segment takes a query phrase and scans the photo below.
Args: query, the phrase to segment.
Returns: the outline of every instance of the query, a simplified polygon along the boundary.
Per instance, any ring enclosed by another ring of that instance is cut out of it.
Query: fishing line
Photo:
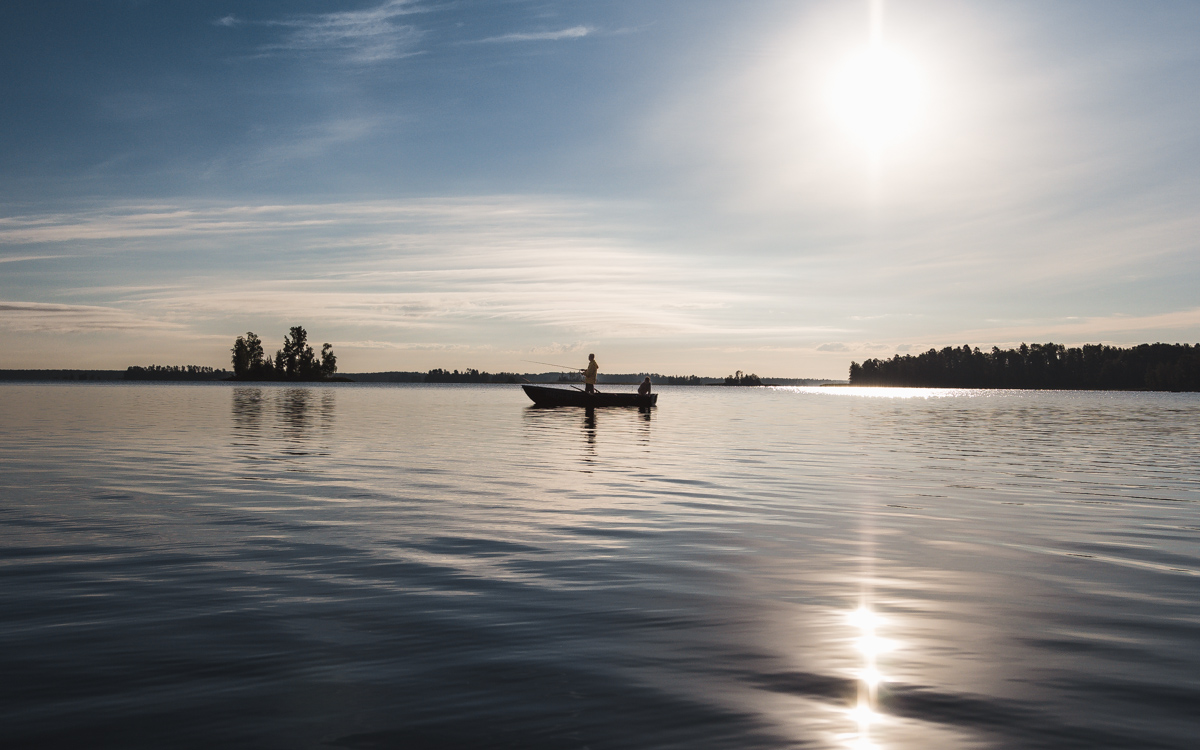
[[[572,370],[580,370],[584,368],[582,368],[554,363],[550,363],[528,360],[519,360],[523,362],[545,365],[549,366],[562,368]]]

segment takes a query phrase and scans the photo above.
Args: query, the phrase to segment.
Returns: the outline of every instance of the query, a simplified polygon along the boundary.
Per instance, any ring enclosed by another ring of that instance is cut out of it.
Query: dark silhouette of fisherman
[[[643,396],[650,395],[652,388],[650,377],[646,376],[643,382],[638,386],[638,394]]]
[[[585,392],[593,395],[596,391],[595,387],[598,369],[598,363],[596,362],[594,354],[589,354],[589,363],[587,367],[582,370],[585,382]]]

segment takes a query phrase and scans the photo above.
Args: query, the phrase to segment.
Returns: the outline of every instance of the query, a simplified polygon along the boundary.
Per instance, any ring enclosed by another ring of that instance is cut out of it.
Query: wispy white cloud
[[[850,351],[850,347],[843,343],[839,342],[833,342],[824,344],[817,347],[817,351],[826,352],[846,352]]]
[[[263,48],[267,52],[304,52],[334,54],[349,63],[370,64],[417,54],[416,45],[425,33],[414,25],[401,23],[400,18],[424,11],[421,7],[411,0],[390,0],[377,6],[358,10],[296,16],[261,23],[282,28],[287,31],[284,38]],[[246,22],[230,15],[216,22],[221,25],[230,26]]]
[[[567,343],[551,342],[550,344],[529,348],[529,354],[538,356],[547,355],[553,355],[576,352],[581,352],[590,346],[594,346],[594,342],[586,341],[578,341]]]
[[[0,264],[30,261],[48,260],[55,259],[75,257],[71,255],[57,254],[53,255],[28,255],[16,256],[0,257]]]
[[[976,328],[954,332],[945,340],[1002,345],[1014,342],[1046,341],[1052,337],[1071,344],[1090,342],[1128,342],[1132,338],[1139,341],[1172,332],[1200,330],[1200,307],[1147,315],[1110,315],[1007,323],[988,328]]]
[[[288,136],[283,137],[262,149],[252,162],[259,165],[270,165],[300,159],[308,159],[318,157],[333,149],[362,140],[377,132],[388,119],[376,116],[344,117],[300,128]]]
[[[576,39],[585,37],[595,33],[596,29],[586,26],[579,25],[573,27],[550,31],[530,32],[520,32],[494,36],[478,40],[479,43],[500,43],[542,41],[555,41],[567,39]]]
[[[17,332],[34,333],[68,333],[81,332],[170,330],[182,328],[180,325],[141,316],[128,310],[112,307],[12,301],[0,301],[0,329]]]
[[[913,353],[953,346],[970,345],[987,350],[996,345],[1003,349],[1016,347],[1023,343],[1059,343],[1069,346],[1088,344],[1102,344],[1128,346],[1156,341],[1176,342],[1189,340],[1189,335],[1200,330],[1200,307],[1147,315],[1114,315],[1000,322],[990,327],[976,327],[944,331],[925,339],[923,343],[900,343],[888,345],[863,343],[851,343],[843,349],[828,349],[822,345],[816,350],[844,352],[857,356],[880,356],[877,352]]]
[[[241,205],[193,203],[189,205],[129,203],[62,213],[30,214],[0,217],[0,244],[32,244],[116,239],[177,238],[238,234],[252,235],[286,231],[326,228],[354,229],[353,235],[340,240],[321,235],[310,236],[305,242],[331,250],[340,245],[359,247],[381,242],[380,249],[395,248],[395,242],[411,233],[429,239],[431,232],[463,231],[470,226],[472,235],[487,229],[495,239],[505,235],[514,243],[534,227],[578,234],[601,232],[602,223],[589,215],[598,204],[528,196],[490,196],[471,199],[435,198],[404,201],[378,201]]]
[[[894,349],[891,345],[878,343],[858,341],[846,343],[840,342],[832,342],[819,345],[814,349],[818,352],[829,353],[877,352]]]
[[[412,343],[372,340],[363,340],[361,341],[343,341],[338,344],[339,349],[398,351],[436,351],[441,352],[464,351],[471,349],[471,346],[464,344]]]
[[[132,206],[68,214],[0,218],[0,243],[68,245],[80,252],[210,252],[214,246],[239,246],[238,266],[253,265],[256,271],[210,268],[194,281],[181,279],[113,292],[113,303],[162,317],[216,319],[235,311],[244,317],[320,320],[339,327],[389,331],[399,344],[472,338],[479,344],[496,330],[536,339],[598,340],[613,337],[746,337],[773,338],[826,333],[829,327],[804,325],[793,318],[745,320],[729,312],[763,304],[754,291],[753,271],[711,267],[711,261],[681,264],[676,256],[635,240],[620,238],[637,232],[610,215],[598,216],[594,205],[554,199],[503,196],[479,199],[271,206]]]
[[[301,322],[323,340],[361,352],[346,368],[420,369],[438,365],[513,368],[512,358],[555,360],[553,352],[608,351],[653,351],[652,357],[695,357],[680,368],[707,373],[712,362],[782,374],[839,374],[850,359],[966,342],[983,346],[1021,340],[1096,341],[1191,340],[1200,326],[1200,307],[1139,316],[1053,317],[1054,309],[1025,312],[1026,320],[994,321],[908,309],[902,293],[881,299],[875,286],[863,291],[836,283],[836,273],[852,266],[855,286],[869,280],[871,265],[859,251],[806,264],[800,258],[748,264],[739,253],[698,253],[685,243],[646,230],[644,212],[632,205],[536,196],[499,196],[329,203],[245,205],[209,204],[114,205],[75,212],[0,217],[0,246],[11,245],[12,257],[74,256],[70,278],[53,287],[29,289],[28,298],[90,304],[54,306],[15,302],[26,307],[0,310],[0,329],[11,331],[125,330],[133,346],[152,337],[136,334],[179,321],[178,342],[254,330],[268,333]],[[0,295],[12,301],[26,295],[19,278],[0,279]],[[787,363],[822,362],[819,373]],[[213,345],[213,363],[223,358],[227,346]],[[172,261],[145,262],[152,255],[171,255]]]

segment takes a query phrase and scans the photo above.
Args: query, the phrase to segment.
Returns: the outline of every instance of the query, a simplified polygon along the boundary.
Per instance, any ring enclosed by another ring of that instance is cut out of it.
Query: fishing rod
[[[528,360],[519,360],[523,362],[538,364],[572,370],[582,370],[582,368],[554,363],[550,363]]]
[[[583,370],[583,368],[578,368],[566,365],[529,360],[519,360],[523,362],[531,363],[555,367],[577,371]],[[572,385],[570,387],[580,391],[584,390]]]
[[[581,370],[584,368],[578,368],[565,365],[528,360],[519,360],[525,362],[573,370]],[[572,385],[570,387],[580,391],[584,390]]]

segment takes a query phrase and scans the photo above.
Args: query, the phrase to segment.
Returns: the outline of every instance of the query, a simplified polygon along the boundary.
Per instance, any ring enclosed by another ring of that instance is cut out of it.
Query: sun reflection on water
[[[797,393],[874,398],[909,399],[969,398],[988,397],[996,392],[979,389],[953,388],[928,388],[873,386],[837,386],[833,387],[815,386],[767,386],[773,391],[788,391]]]
[[[859,631],[859,636],[853,643],[862,656],[862,667],[856,672],[857,686],[857,698],[855,704],[848,712],[849,718],[855,723],[856,731],[846,737],[846,746],[858,750],[879,750],[871,737],[872,726],[880,721],[881,715],[877,710],[879,684],[887,680],[878,668],[878,656],[893,650],[895,643],[879,636],[876,632],[884,620],[867,606],[863,605],[846,615],[849,623]]]

